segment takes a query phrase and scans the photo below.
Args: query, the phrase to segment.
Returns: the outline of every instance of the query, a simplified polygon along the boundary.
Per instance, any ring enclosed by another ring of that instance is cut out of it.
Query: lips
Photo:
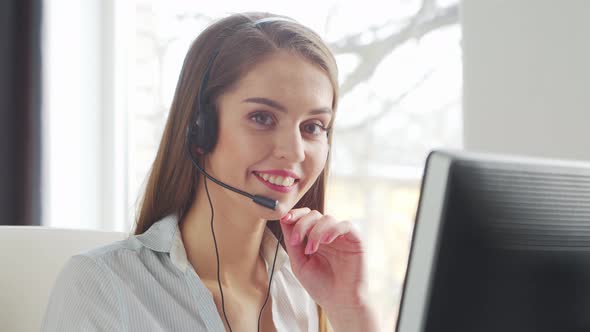
[[[271,170],[267,171],[257,171],[253,172],[257,179],[269,188],[276,191],[284,193],[291,191],[296,185],[299,181],[299,177],[294,173],[289,171],[281,170]]]

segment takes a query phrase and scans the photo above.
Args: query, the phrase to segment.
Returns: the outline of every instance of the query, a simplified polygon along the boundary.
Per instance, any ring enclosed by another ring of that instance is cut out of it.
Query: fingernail
[[[314,242],[313,245],[312,249],[312,253],[318,252],[317,251],[319,248],[320,243],[318,242]]]
[[[305,249],[305,253],[306,255],[310,255],[313,251],[312,252],[313,246],[314,246],[313,241],[308,241]]]
[[[291,237],[291,245],[297,245],[299,242],[299,234],[297,233],[293,233]]]
[[[293,214],[289,213],[287,214],[283,217],[281,219],[282,222],[287,222],[291,220],[292,216],[292,215]]]

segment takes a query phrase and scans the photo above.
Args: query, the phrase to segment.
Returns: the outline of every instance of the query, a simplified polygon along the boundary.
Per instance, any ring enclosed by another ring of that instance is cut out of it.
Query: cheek
[[[267,154],[269,149],[268,144],[269,140],[262,139],[246,131],[238,126],[235,126],[231,128],[221,128],[218,143],[215,149],[223,156],[225,164],[234,169],[239,165],[241,170],[244,167],[248,167],[260,159]]]
[[[307,173],[313,176],[313,183],[321,173],[326,165],[328,155],[329,151],[329,146],[326,144],[319,147],[313,151],[308,154],[306,160],[308,163],[307,168],[308,166]]]
[[[234,157],[238,157],[242,160],[249,161],[255,160],[261,158],[261,156],[267,155],[272,149],[272,140],[259,135],[254,135],[246,130],[241,130],[232,135],[228,140],[233,147]]]

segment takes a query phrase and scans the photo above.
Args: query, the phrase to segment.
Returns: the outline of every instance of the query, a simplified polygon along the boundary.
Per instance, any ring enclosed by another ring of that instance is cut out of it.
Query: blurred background
[[[329,44],[337,59],[340,71],[341,99],[335,126],[327,204],[328,214],[357,223],[367,243],[371,299],[378,311],[383,331],[394,327],[404,277],[425,157],[432,148],[463,149],[573,159],[590,160],[588,143],[590,55],[587,34],[590,24],[583,14],[590,12],[590,2],[571,0],[556,3],[550,0],[494,1],[422,0],[309,1],[283,2],[260,0],[242,1],[132,0],[5,0],[0,5],[0,38],[5,46],[0,54],[0,206],[3,217],[0,224],[131,231],[139,198],[162,134],[181,65],[191,42],[211,21],[240,11],[265,11],[290,16],[319,33]]]

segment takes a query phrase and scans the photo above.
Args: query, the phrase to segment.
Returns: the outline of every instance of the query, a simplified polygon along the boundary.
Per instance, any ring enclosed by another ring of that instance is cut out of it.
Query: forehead
[[[230,93],[236,98],[263,97],[272,98],[287,104],[300,104],[304,103],[306,107],[332,107],[333,91],[332,84],[327,73],[318,66],[303,57],[284,51],[278,51],[265,58],[252,67],[236,84]]]

